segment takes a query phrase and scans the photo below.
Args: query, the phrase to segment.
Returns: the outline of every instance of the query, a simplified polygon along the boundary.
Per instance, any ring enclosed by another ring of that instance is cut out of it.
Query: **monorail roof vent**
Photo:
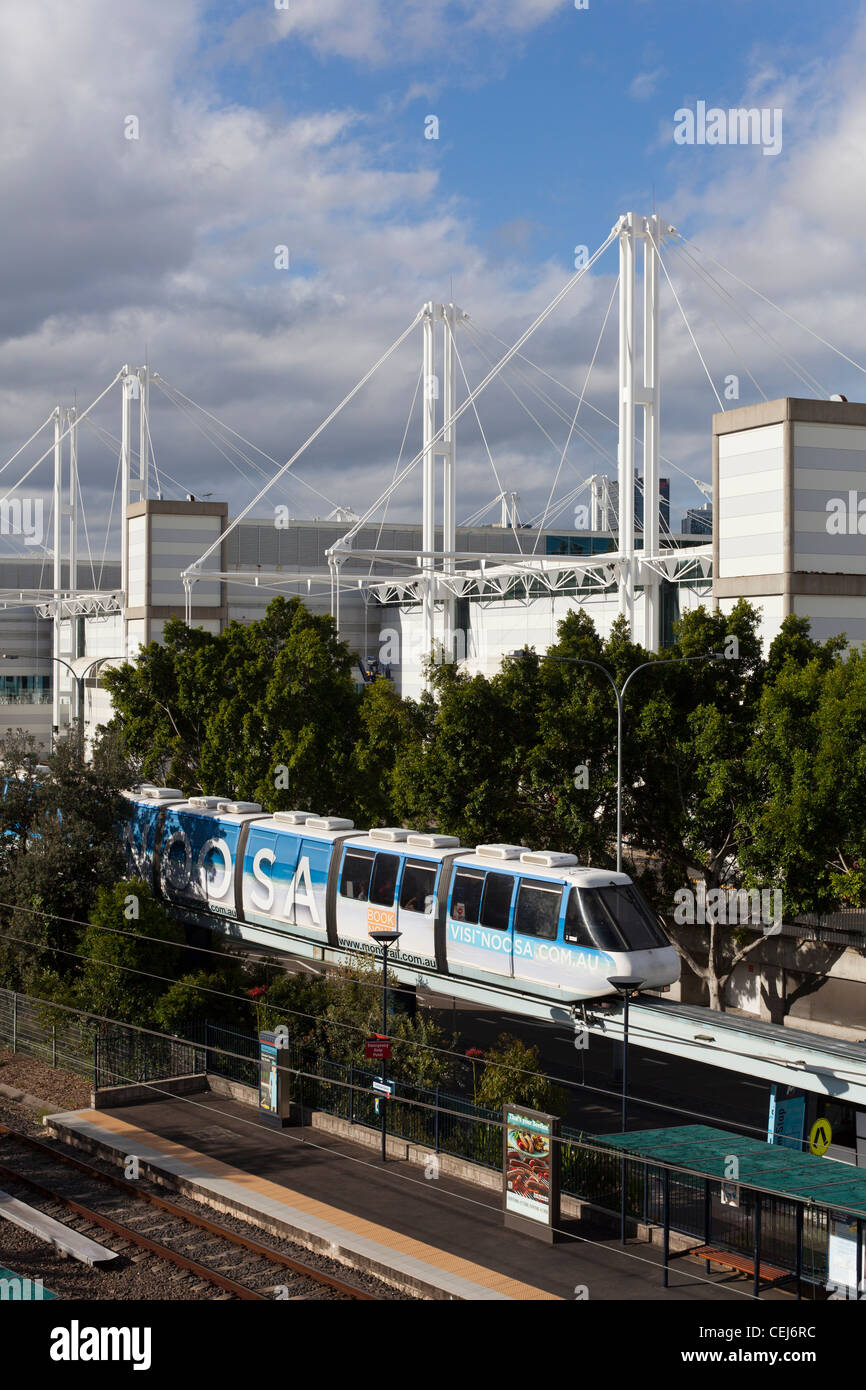
[[[183,794],[181,790],[171,788],[151,786],[143,787],[140,793],[142,797],[150,800],[161,801],[173,799],[183,799]]]
[[[262,809],[261,804],[247,801],[221,801],[219,802],[218,809],[222,812],[226,812],[230,814],[236,814],[259,813]]]
[[[377,840],[386,841],[393,843],[398,842],[405,842],[408,838],[408,831],[400,828],[384,827],[378,827],[370,829],[369,833],[370,838]]]
[[[574,866],[579,862],[577,856],[567,853],[544,851],[537,852],[527,852],[520,854],[521,862],[539,867],[552,868],[564,868]]]
[[[525,853],[529,853],[527,847],[499,844],[481,845],[476,847],[476,854],[481,857],[499,860],[511,860],[518,859]]]
[[[459,847],[459,838],[451,836],[413,832],[407,835],[407,844],[419,848],[437,849],[454,848]]]
[[[195,796],[189,798],[189,806],[195,809],[208,810],[215,810],[219,808],[221,804],[221,799],[214,796]]]
[[[311,820],[316,818],[314,813],[294,810],[287,811],[278,811],[274,812],[273,819],[284,824],[301,825]]]
[[[354,829],[354,824],[353,820],[336,817],[312,817],[307,820],[306,824],[307,828],[332,832],[342,830],[350,830]]]

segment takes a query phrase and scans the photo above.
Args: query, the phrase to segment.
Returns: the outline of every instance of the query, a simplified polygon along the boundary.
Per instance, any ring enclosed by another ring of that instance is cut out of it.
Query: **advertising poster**
[[[530,1222],[547,1238],[551,1238],[552,1226],[558,1219],[558,1147],[555,1142],[558,1124],[555,1117],[520,1108],[506,1106],[503,1111],[504,1127],[504,1201],[506,1224],[511,1224],[510,1217]]]
[[[265,1041],[263,1037],[260,1041],[260,1090],[259,1099],[260,1109],[273,1115],[278,1114],[277,1097],[277,1048],[273,1043]]]
[[[280,1062],[280,1039],[272,1032],[264,1032],[259,1034],[259,1113],[269,1121],[281,1127],[288,1123],[291,1108],[290,1074]]]
[[[857,1284],[857,1222],[844,1212],[831,1212],[828,1233],[828,1291],[847,1297],[855,1296]]]

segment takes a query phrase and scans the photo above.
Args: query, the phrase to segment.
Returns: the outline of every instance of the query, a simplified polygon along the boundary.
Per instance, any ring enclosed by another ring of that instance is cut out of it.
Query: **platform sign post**
[[[290,1113],[290,1076],[282,1065],[281,1050],[275,1033],[266,1031],[259,1034],[259,1114],[274,1126],[283,1127],[288,1124]]]
[[[805,1130],[806,1100],[805,1094],[792,1087],[771,1083],[767,1142],[802,1152]]]
[[[389,1037],[382,1035],[373,1035],[365,1038],[365,1060],[389,1060],[391,1056],[391,1041]]]
[[[513,1105],[504,1105],[503,1110],[503,1199],[505,1226],[534,1236],[548,1243],[556,1241],[560,1215],[560,1167],[559,1120],[556,1116]]]

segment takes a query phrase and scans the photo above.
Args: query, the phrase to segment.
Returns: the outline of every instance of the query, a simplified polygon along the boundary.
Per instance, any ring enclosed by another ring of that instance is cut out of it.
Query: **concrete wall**
[[[863,946],[849,946],[801,939],[794,934],[797,928],[786,926],[782,935],[763,937],[760,944],[736,967],[725,989],[726,1007],[772,1022],[849,1041],[866,1040],[866,936]],[[707,964],[708,930],[700,926],[678,926],[668,921],[667,928],[672,938],[682,944],[701,966]],[[707,986],[683,963],[679,986],[673,988],[669,997],[685,1003],[708,1004]],[[729,962],[735,950],[731,934],[727,939],[724,960]]]
[[[713,422],[713,455],[715,518],[713,594],[722,612],[728,612],[741,596],[763,609],[762,638],[766,646],[772,641],[786,615],[809,617],[817,640],[844,633],[852,644],[866,641],[866,404],[786,398],[715,415]]]

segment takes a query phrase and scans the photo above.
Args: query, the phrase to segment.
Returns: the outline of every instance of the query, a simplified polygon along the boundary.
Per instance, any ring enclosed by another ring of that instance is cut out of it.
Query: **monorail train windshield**
[[[565,940],[609,951],[642,951],[669,947],[670,943],[653,916],[650,908],[637,889],[632,884],[613,884],[598,888],[572,888],[567,905],[565,928]]]

